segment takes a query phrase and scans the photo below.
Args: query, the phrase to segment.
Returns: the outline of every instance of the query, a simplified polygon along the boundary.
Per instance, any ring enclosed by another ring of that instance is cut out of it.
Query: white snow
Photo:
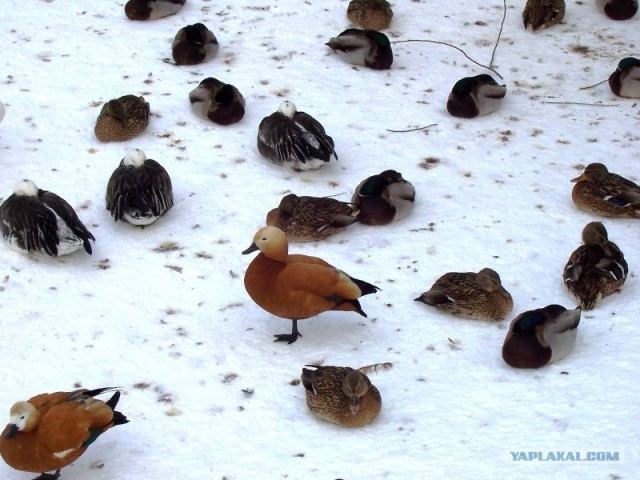
[[[494,66],[504,79],[470,62],[454,48],[432,43],[396,43],[391,71],[352,68],[323,44],[348,27],[347,1],[241,0],[226,3],[189,0],[177,15],[150,22],[131,22],[124,16],[124,1],[4,0],[0,36],[3,40],[0,97],[7,111],[0,129],[0,196],[6,198],[24,177],[68,200],[97,239],[91,257],[82,251],[63,258],[34,260],[0,245],[0,359],[0,411],[37,393],[118,385],[124,392],[118,407],[131,421],[106,433],[61,474],[64,480],[389,478],[502,479],[636,479],[639,465],[638,408],[638,220],[601,219],[629,262],[630,275],[621,293],[605,299],[597,309],[583,314],[575,350],[560,363],[535,371],[518,371],[505,365],[499,353],[511,319],[521,312],[556,302],[572,309],[576,301],[563,287],[562,270],[586,223],[597,219],[572,205],[570,181],[589,163],[598,162],[638,182],[639,101],[615,97],[606,84],[579,90],[609,77],[622,57],[638,55],[639,15],[627,22],[612,22],[597,11],[594,2],[569,0],[564,23],[534,34],[522,28],[522,2],[510,2]],[[383,289],[361,300],[369,318],[333,311],[299,323],[302,338],[292,345],[273,342],[273,334],[290,332],[291,322],[271,316],[253,303],[243,288],[243,274],[253,255],[240,255],[286,192],[349,199],[360,180],[393,167],[416,186],[416,207],[406,219],[385,227],[353,226],[324,242],[292,245],[289,251],[317,256]],[[455,44],[480,63],[488,64],[502,18],[503,1],[414,1],[395,2],[390,39],[429,39]],[[315,418],[307,409],[302,385],[293,385],[305,363],[359,367],[378,362],[394,362],[392,370],[369,375],[384,397],[380,418],[366,428],[344,429]],[[268,163],[256,149],[257,124],[287,98],[320,121],[334,140],[339,159],[316,171],[296,173]],[[122,158],[135,147],[167,168],[174,186],[175,206],[165,217],[144,230],[111,219],[103,203],[107,180]],[[446,271],[476,271],[486,266],[497,270],[515,303],[513,314],[498,324],[459,320],[412,301]],[[125,94],[143,95],[152,107],[149,128],[139,137],[124,143],[101,144],[92,133],[102,103]],[[509,88],[499,111],[473,121],[451,118],[444,109],[450,89],[459,78],[488,72]],[[210,75],[237,86],[247,100],[246,115],[239,124],[220,127],[192,113],[188,93]],[[219,55],[202,65],[181,68],[172,64],[170,46],[177,29],[200,21],[209,27],[220,41]],[[514,461],[511,452],[610,451],[622,455],[618,462],[567,462]],[[35,476],[0,464],[0,479],[19,480]],[[434,124],[427,130],[403,133],[388,132]],[[602,103],[605,107],[547,102]]]

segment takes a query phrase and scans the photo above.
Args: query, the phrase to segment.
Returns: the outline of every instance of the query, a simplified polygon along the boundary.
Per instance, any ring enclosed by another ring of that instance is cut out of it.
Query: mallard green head
[[[477,84],[475,77],[464,77],[455,83],[452,89],[452,92],[454,95],[461,96],[469,94]]]
[[[385,47],[389,46],[390,44],[389,38],[383,33],[376,30],[364,30],[366,37],[374,40],[376,44],[380,46]]]
[[[557,317],[568,310],[564,306],[553,304],[540,309],[524,312],[515,323],[512,330],[514,335],[525,336],[535,335],[537,331],[548,319]]]
[[[640,67],[640,59],[633,57],[626,57],[619,62],[618,66],[618,70],[623,71],[629,70],[630,69],[634,67]]]
[[[561,305],[557,305],[553,304],[536,310],[532,310],[523,313],[513,326],[513,335],[535,335],[539,327],[543,325],[548,319],[557,317],[568,310]]]
[[[362,186],[360,190],[360,195],[363,196],[373,197],[380,196],[389,185],[389,181],[384,176],[380,175],[375,175],[366,180]]]
[[[544,324],[545,317],[540,308],[539,310],[534,310],[523,313],[513,326],[513,335],[526,336],[535,335],[537,326]]]

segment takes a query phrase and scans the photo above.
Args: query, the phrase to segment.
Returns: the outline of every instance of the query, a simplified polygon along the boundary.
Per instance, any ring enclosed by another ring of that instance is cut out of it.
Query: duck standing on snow
[[[413,208],[415,199],[415,188],[411,183],[403,178],[401,173],[394,170],[387,170],[375,175],[371,176],[361,182],[356,188],[352,198],[352,204],[359,210],[358,217],[358,222],[369,225],[385,225],[401,219],[407,216]]]
[[[302,369],[301,381],[305,389],[306,402],[309,409],[315,416],[332,423],[347,427],[361,427],[370,423],[377,418],[381,410],[382,400],[378,389],[371,382],[366,373],[379,367],[386,369],[392,368],[391,362],[363,367],[359,369],[347,367],[308,365]]]
[[[129,0],[125,5],[125,15],[131,20],[145,21],[146,20],[154,20],[175,14],[180,10],[187,0]]]
[[[527,0],[523,13],[523,23],[526,30],[529,24],[530,24],[533,31],[549,27],[558,23],[564,18],[565,10],[565,0]]]
[[[581,307],[586,310],[590,310],[596,307],[603,298],[619,291],[624,284],[628,273],[628,266],[623,254],[616,244],[608,240],[608,232],[601,222],[591,222],[584,227],[582,234],[583,245],[579,246],[571,255],[563,271],[563,277],[566,287],[577,299]]]
[[[632,18],[638,11],[638,0],[596,0],[596,4],[598,9],[611,19],[616,20],[626,20]]]
[[[17,470],[36,473],[42,472],[55,471],[53,474],[43,473],[34,480],[54,480],[60,478],[60,470],[78,459],[98,437],[111,428],[128,422],[126,416],[115,410],[121,394],[117,391],[106,402],[93,398],[114,388],[100,388],[93,390],[82,389],[68,392],[42,393],[28,400],[15,403],[10,410],[10,422],[0,436],[0,454],[7,464]]]
[[[219,49],[219,44],[214,34],[203,23],[196,23],[196,24],[185,26],[178,31],[172,43],[172,56],[177,65],[195,65],[206,61],[214,57],[217,53]]]
[[[124,157],[109,179],[106,192],[106,207],[110,212],[115,221],[124,220],[136,226],[144,226],[152,224],[160,217],[166,214],[173,206],[172,184],[168,173],[159,163],[151,159],[147,159],[143,151],[135,148]]]
[[[25,179],[18,183],[13,194],[8,197],[0,206],[0,229],[8,246],[22,253],[44,253],[50,256],[59,256],[69,254],[83,247],[87,253],[92,254],[92,248],[89,240],[95,241],[94,237],[80,220],[72,207],[65,200],[54,193],[39,189],[33,181]]]
[[[448,98],[447,105],[447,111],[453,116],[463,118],[472,118],[491,113],[497,110],[506,94],[506,86],[498,84],[489,74],[481,74],[476,76],[463,78],[456,82]]]
[[[94,132],[97,138],[103,142],[120,141],[125,141],[133,138],[141,134],[147,126],[149,121],[150,107],[143,97],[138,97],[134,95],[126,95],[109,101],[104,104],[97,118]]]
[[[257,231],[249,248],[241,253],[247,254],[260,250],[259,254],[250,264],[245,273],[244,282],[247,293],[258,306],[272,314],[292,321],[292,333],[275,335],[277,341],[285,341],[290,344],[296,341],[299,336],[297,321],[315,316],[328,310],[351,311],[367,317],[358,300],[361,296],[377,292],[378,288],[364,281],[352,277],[319,258],[299,254],[289,255],[287,235],[277,227],[267,226]]]
[[[388,28],[393,16],[393,12],[389,3],[387,0],[351,0],[347,9],[347,17],[352,23],[369,30],[379,30]]]
[[[559,305],[549,305],[545,307],[525,312],[517,316],[511,323],[502,348],[502,355],[505,362],[512,367],[529,369],[538,368],[560,360],[568,355],[574,347],[577,335],[577,328],[580,322],[581,312],[580,308],[569,310]]]
[[[266,225],[277,227],[284,231],[289,241],[296,242],[307,242],[325,239],[357,221],[357,211],[350,204],[326,197],[298,196],[292,193],[283,197],[278,207],[268,212],[266,219]]]
[[[473,319],[496,321],[503,319],[513,308],[513,301],[511,296],[502,285],[498,273],[489,268],[484,268],[477,273],[473,272],[460,273],[456,272],[446,273],[437,280],[429,290],[420,295],[416,300],[459,317]]]
[[[374,30],[363,30],[352,28],[344,31],[337,36],[330,39],[325,45],[329,46],[332,50],[350,64],[364,66],[372,69],[381,70],[390,69],[393,62],[393,54],[389,39],[384,33]]]
[[[632,57],[628,57],[621,60],[615,72],[613,72],[609,78],[609,86],[614,94],[621,97],[634,98],[640,98],[640,59]]]
[[[283,101],[277,111],[263,119],[259,126],[257,140],[258,149],[262,156],[279,165],[283,165],[291,168],[295,171],[318,169],[330,160],[332,156],[337,160],[337,155],[334,149],[334,142],[319,122],[308,114],[297,110],[295,105],[289,101]]]
[[[237,88],[231,84],[226,84],[215,78],[209,77],[201,82],[195,89],[190,92],[189,99],[193,110],[217,124],[224,125],[228,125],[239,122],[244,116],[245,112],[245,99]]]
[[[633,182],[619,175],[609,172],[606,166],[601,163],[592,163],[587,166],[582,174],[570,181],[576,183],[572,190],[572,199],[575,205],[583,211],[607,217],[625,217],[640,218],[640,187]]]

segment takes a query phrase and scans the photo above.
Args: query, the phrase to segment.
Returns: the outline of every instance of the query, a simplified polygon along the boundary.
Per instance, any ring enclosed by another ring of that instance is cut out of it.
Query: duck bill
[[[17,425],[13,424],[9,424],[7,427],[7,431],[4,436],[5,439],[11,439],[19,430]]]
[[[258,249],[257,245],[254,243],[252,243],[247,249],[242,252],[243,256],[244,254],[248,254],[257,251]]]
[[[359,401],[357,396],[353,396],[352,398],[351,396],[350,409],[352,414],[354,415],[358,412],[359,408]]]
[[[584,179],[584,175],[580,175],[579,177],[574,178],[570,180],[570,182],[575,183],[580,181]]]

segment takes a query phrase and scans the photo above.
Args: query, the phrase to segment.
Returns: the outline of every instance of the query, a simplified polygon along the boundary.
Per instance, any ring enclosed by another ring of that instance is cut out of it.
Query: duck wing
[[[29,252],[36,250],[44,250],[48,255],[57,256],[59,239],[57,221],[53,211],[35,197],[17,195],[13,194],[2,204],[0,211],[0,225],[4,236],[12,236],[17,238],[18,244]]]

